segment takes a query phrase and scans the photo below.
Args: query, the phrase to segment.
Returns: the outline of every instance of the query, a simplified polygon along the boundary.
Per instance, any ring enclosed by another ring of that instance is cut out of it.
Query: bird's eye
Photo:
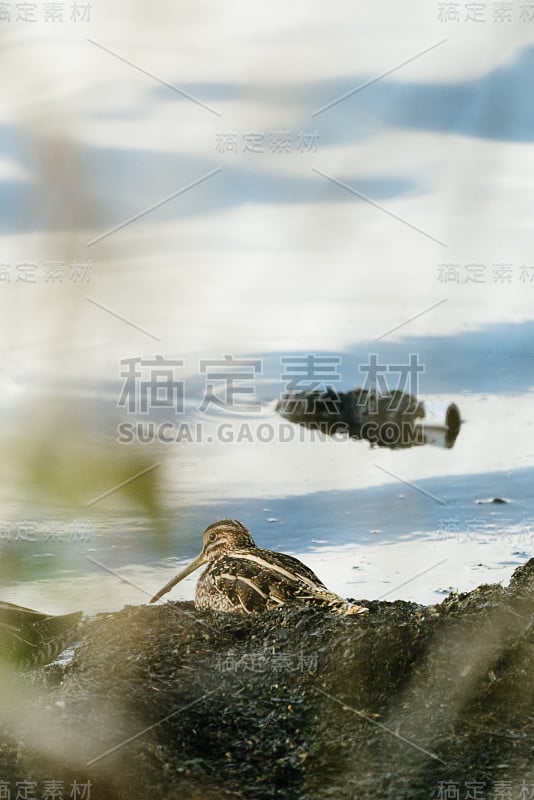
[[[216,538],[216,536],[215,532],[211,532],[213,533],[210,533],[209,537],[208,537],[210,542],[214,542]]]

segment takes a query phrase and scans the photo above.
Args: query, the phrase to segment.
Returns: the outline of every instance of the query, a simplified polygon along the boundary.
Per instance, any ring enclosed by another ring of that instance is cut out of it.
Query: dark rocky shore
[[[522,785],[534,793],[534,561],[515,571],[509,586],[482,586],[469,594],[451,595],[439,605],[427,607],[405,602],[367,602],[369,615],[344,618],[295,606],[249,617],[197,612],[190,603],[129,607],[118,613],[101,615],[87,624],[85,641],[68,668],[50,667],[30,676],[4,675],[2,703],[5,712],[0,743],[0,781],[10,782],[14,798],[16,781],[35,781],[34,797],[42,798],[46,780],[64,781],[66,798],[73,782],[91,782],[91,798],[204,798],[269,798],[358,800],[472,797],[489,800],[529,798]]]

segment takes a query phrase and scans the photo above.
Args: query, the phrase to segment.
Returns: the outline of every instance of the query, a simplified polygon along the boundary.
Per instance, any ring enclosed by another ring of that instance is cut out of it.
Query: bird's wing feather
[[[265,550],[258,548],[248,554],[246,553],[239,553],[240,557],[249,559],[253,558],[258,564],[264,564],[266,568],[270,566],[273,572],[278,574],[288,580],[292,580],[304,583],[311,588],[326,588],[314,572],[299,560],[292,556],[282,553]]]
[[[272,609],[292,600],[319,600],[323,603],[335,598],[311,570],[294,557],[256,548],[224,555],[210,571],[210,579],[220,594],[228,597],[231,607],[248,612]]]
[[[236,569],[223,570],[221,569],[212,575],[212,579],[217,590],[229,600],[231,607],[246,613],[259,612],[266,610],[269,606],[269,596],[266,594],[258,583],[257,576],[250,576],[240,575]]]

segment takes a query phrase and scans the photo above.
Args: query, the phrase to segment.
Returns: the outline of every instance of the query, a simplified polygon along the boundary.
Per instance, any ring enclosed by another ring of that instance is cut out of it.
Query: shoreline
[[[468,593],[450,595],[438,605],[426,606],[408,602],[363,601],[371,611],[352,620],[294,605],[264,614],[245,617],[196,611],[190,602],[131,607],[87,621],[84,643],[66,668],[55,666],[13,682],[18,688],[17,722],[6,724],[0,741],[0,779],[8,781],[73,777],[91,781],[93,800],[127,797],[204,798],[323,798],[375,800],[391,797],[415,800],[438,796],[440,782],[484,781],[488,800],[497,781],[532,782],[533,701],[532,664],[534,605],[534,558],[514,571],[509,587],[485,584]],[[34,734],[36,716],[47,738]]]

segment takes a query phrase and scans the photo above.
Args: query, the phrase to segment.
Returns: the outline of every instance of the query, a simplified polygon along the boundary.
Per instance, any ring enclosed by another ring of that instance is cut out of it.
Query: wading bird
[[[244,613],[259,612],[274,609],[286,603],[297,602],[328,609],[340,615],[364,613],[367,609],[351,603],[330,591],[326,587],[312,571],[297,559],[289,555],[258,548],[245,525],[235,520],[225,519],[211,525],[204,531],[202,551],[187,567],[164,586],[149,602],[155,602],[172,589],[175,585],[204,564],[209,564],[197,582],[195,597],[195,608]]]

